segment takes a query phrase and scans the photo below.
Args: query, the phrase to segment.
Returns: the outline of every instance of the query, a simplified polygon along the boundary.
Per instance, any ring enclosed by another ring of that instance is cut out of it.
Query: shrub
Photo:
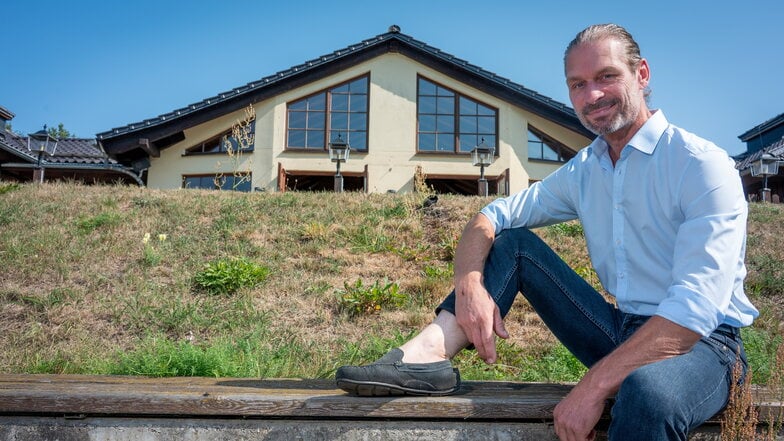
[[[197,273],[194,279],[195,284],[201,289],[211,294],[220,295],[229,295],[244,287],[254,287],[264,282],[269,275],[270,269],[244,258],[222,258],[207,264],[201,272]]]

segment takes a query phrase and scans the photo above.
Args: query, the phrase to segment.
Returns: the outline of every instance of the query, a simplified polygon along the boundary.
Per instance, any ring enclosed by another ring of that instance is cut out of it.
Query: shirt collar
[[[659,140],[669,124],[662,110],[654,110],[651,116],[630,140],[627,145],[643,153],[652,154]],[[602,136],[599,136],[591,143],[590,148],[594,155],[600,157],[606,154],[609,147]]]

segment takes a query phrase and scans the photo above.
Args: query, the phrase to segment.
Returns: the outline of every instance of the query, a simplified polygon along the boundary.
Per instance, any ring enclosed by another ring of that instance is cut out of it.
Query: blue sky
[[[0,104],[15,114],[13,129],[24,134],[61,123],[76,136],[84,137],[162,114],[382,33],[392,24],[400,25],[402,32],[570,106],[564,82],[562,60],[564,47],[579,30],[592,23],[614,22],[625,26],[637,40],[652,68],[652,107],[663,109],[671,122],[711,140],[735,155],[746,148],[736,136],[784,111],[784,50],[781,30],[784,25],[784,3],[779,0],[752,0],[740,2],[688,0],[641,3],[616,1],[574,2],[555,0],[523,1],[443,1],[413,0],[381,1],[177,1],[169,0],[103,1],[5,0],[2,9],[3,22],[0,33],[4,45],[0,71]]]

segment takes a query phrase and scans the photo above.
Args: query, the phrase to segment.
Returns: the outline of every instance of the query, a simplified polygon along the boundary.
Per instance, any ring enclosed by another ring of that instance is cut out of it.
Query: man
[[[738,328],[750,325],[758,313],[743,292],[746,206],[738,173],[726,153],[711,143],[669,123],[661,110],[649,110],[646,100],[651,71],[632,36],[619,25],[594,25],[580,32],[566,49],[564,61],[569,97],[581,122],[599,137],[553,174],[515,195],[490,203],[467,224],[455,255],[455,290],[439,307],[435,321],[414,338],[370,365],[340,367],[336,376],[338,386],[358,395],[453,393],[459,386],[459,376],[448,360],[471,343],[487,363],[496,362],[495,336],[509,337],[502,320],[520,291],[555,335],[590,370],[554,410],[555,430],[561,440],[591,440],[607,399],[615,396],[609,439],[687,440],[687,433],[723,408],[728,400],[732,369],[738,355],[746,363]],[[610,304],[528,229],[577,218],[581,221],[592,263],[605,289],[615,297],[617,306]]]

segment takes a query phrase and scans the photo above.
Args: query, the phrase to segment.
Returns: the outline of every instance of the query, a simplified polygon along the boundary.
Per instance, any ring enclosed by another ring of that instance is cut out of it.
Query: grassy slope
[[[451,257],[464,222],[486,202],[478,198],[443,196],[433,208],[417,209],[422,195],[299,194],[162,191],[126,187],[50,184],[39,186],[1,187],[0,202],[0,372],[128,373],[158,375],[197,375],[329,377],[337,365],[369,361],[428,322],[434,306],[451,287]],[[467,352],[457,361],[467,379],[576,380],[583,370],[554,340],[522,300],[507,320],[513,339],[501,345],[501,360],[488,368]],[[754,330],[746,333],[764,376],[768,354],[782,330],[784,279],[779,270],[783,250],[772,241],[781,237],[782,207],[754,205],[750,221],[748,288],[763,313]],[[209,262],[229,256],[242,256],[272,270],[265,283],[230,295],[210,295],[194,286],[194,277]],[[352,315],[340,307],[339,296],[359,280],[366,287],[393,282],[406,297],[405,305]],[[597,283],[589,264],[578,224],[546,229],[539,232],[574,267],[592,283]],[[152,234],[149,243],[143,243],[144,233]]]

